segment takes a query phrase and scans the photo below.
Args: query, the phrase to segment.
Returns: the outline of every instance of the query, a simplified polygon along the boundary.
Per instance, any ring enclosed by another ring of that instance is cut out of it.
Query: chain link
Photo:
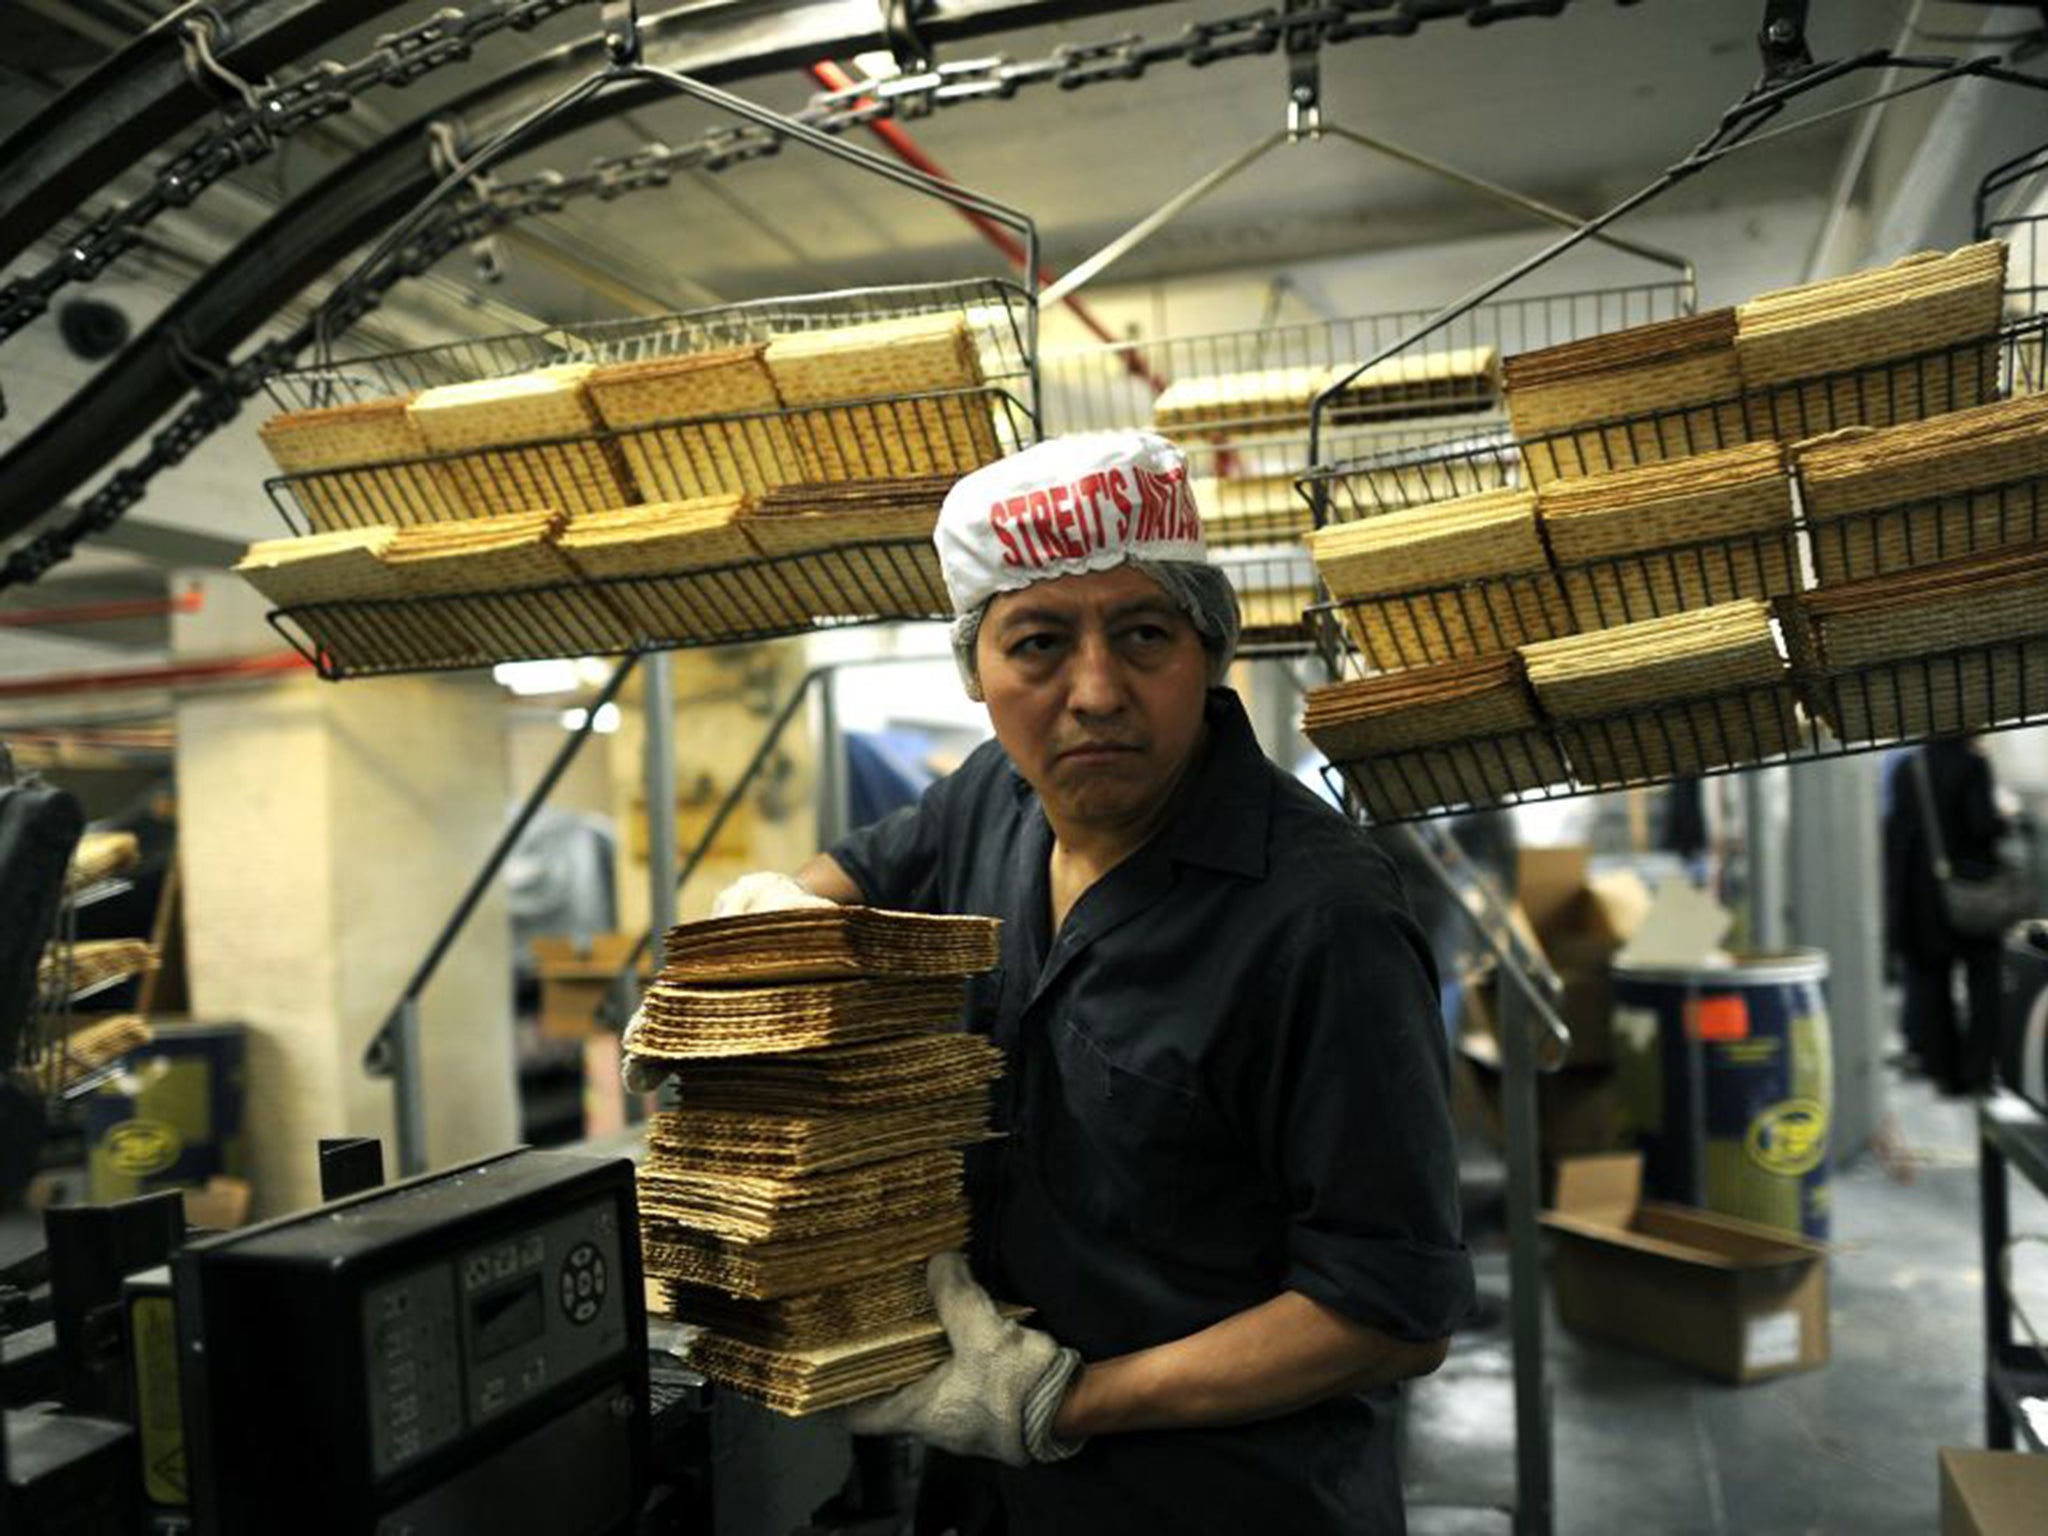
[[[771,130],[752,124],[716,128],[685,146],[654,145],[597,160],[577,176],[549,171],[444,204],[373,271],[360,274],[324,306],[324,316],[198,379],[196,397],[153,439],[146,454],[111,474],[69,520],[18,545],[0,566],[0,588],[36,580],[87,538],[111,528],[143,495],[153,477],[181,462],[216,429],[232,420],[268,377],[293,365],[319,334],[339,336],[376,307],[398,282],[423,275],[448,254],[527,216],[555,212],[583,195],[605,200],[668,184],[680,170],[715,171],[777,153],[782,139]],[[945,104],[1012,96],[1024,86],[1048,83],[1070,91],[1108,80],[1135,80],[1162,63],[1184,62],[1193,67],[1277,50],[1291,31],[1310,28],[1320,43],[1412,33],[1425,21],[1459,17],[1475,25],[1516,16],[1557,13],[1571,0],[1356,0],[1291,12],[1270,9],[1188,25],[1175,37],[1151,43],[1133,33],[1100,43],[1063,45],[1044,59],[1020,62],[997,56],[816,95],[796,118],[825,132],[840,133],[894,116],[905,97]],[[155,186],[125,207],[99,216],[45,271],[0,289],[0,343],[47,307],[48,296],[67,282],[88,280],[136,244],[148,220],[189,201],[219,176],[266,153],[273,143],[322,116],[346,110],[353,97],[377,85],[406,83],[467,55],[475,40],[503,28],[525,29],[588,0],[523,0],[466,15],[452,8],[405,32],[380,39],[373,54],[351,66],[323,63],[292,81],[259,90],[254,110],[233,112],[160,171]]]
[[[36,272],[0,286],[0,344],[47,311],[54,295],[71,283],[91,280],[139,243],[143,230],[166,210],[185,207],[226,174],[266,158],[278,142],[322,118],[348,111],[356,98],[377,87],[401,88],[436,70],[470,57],[477,43],[503,30],[528,31],[558,14],[594,0],[501,0],[461,10],[450,6],[407,29],[379,37],[368,55],[350,65],[326,60],[284,82],[252,87],[248,102],[220,111],[215,122],[157,170],[151,187],[127,203],[101,214],[68,243],[64,252]]]

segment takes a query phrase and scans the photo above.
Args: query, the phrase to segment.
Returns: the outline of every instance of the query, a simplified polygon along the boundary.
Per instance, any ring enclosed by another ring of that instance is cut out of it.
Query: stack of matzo
[[[782,402],[764,360],[765,345],[755,345],[600,367],[586,380],[590,397],[603,424],[613,431],[638,488],[648,497],[680,502],[733,494],[757,495],[802,476],[789,425],[779,417]]]
[[[344,529],[297,538],[257,541],[234,568],[278,608],[285,610],[317,648],[361,666],[402,666],[416,661],[469,656],[471,640],[453,618],[425,605],[400,603],[399,577],[383,559],[397,538],[396,528],[380,526]]]
[[[420,656],[417,661],[459,663],[471,658],[524,653],[542,639],[556,655],[624,648],[632,642],[632,628],[604,590],[584,584],[557,544],[565,523],[561,514],[531,511],[402,529],[381,557],[398,578],[400,594],[415,601],[402,605],[409,620],[456,630],[442,639],[456,649],[442,657]]]
[[[1792,649],[1831,728],[1847,743],[1970,730],[2029,717],[2048,710],[2048,544],[2036,543],[1815,590],[1799,599]]]
[[[1294,542],[1311,530],[1314,521],[1310,505],[1297,491],[1293,475],[1263,473],[1195,481],[1190,487],[1202,517],[1205,539],[1212,548]]]
[[[800,629],[809,623],[809,614],[788,585],[757,569],[755,549],[739,525],[748,505],[740,496],[721,496],[611,510],[574,518],[560,536],[559,547],[566,560],[599,590],[625,622],[625,645],[712,642]]]
[[[1611,786],[1759,760],[1790,750],[1798,738],[1787,665],[1774,638],[1769,609],[1761,600],[1744,600],[1525,646],[1521,653],[1540,706],[1558,725],[1575,780],[1585,787]]]
[[[944,1357],[944,1341],[923,1294],[922,1260],[967,1238],[961,1147],[988,1136],[989,1088],[1001,1070],[1001,1053],[986,1040],[957,1032],[968,977],[996,962],[996,924],[986,919],[919,917],[851,906],[761,913],[685,925],[669,933],[663,971],[647,996],[638,1048],[677,1067],[677,1108],[654,1117],[640,1183],[647,1273],[664,1284],[677,1318],[704,1328],[691,1357],[708,1376],[791,1414],[824,1409],[908,1383]]]
[[[1556,783],[1567,777],[1564,762],[1540,720],[1518,657],[1509,652],[1316,688],[1308,694],[1302,730],[1345,773],[1376,820],[1393,820],[1455,805],[1488,803],[1513,792]]]
[[[594,369],[585,363],[550,367],[507,377],[437,387],[418,394],[408,409],[428,450],[444,457],[441,470],[464,515],[475,516],[542,510],[576,513],[618,507],[641,500],[614,444],[597,436],[603,427],[585,386]]]
[[[290,489],[314,531],[383,524],[400,525],[461,516],[440,465],[423,457],[430,451],[409,411],[410,396],[279,414],[263,424],[259,435],[280,469],[290,478]]]
[[[148,941],[136,939],[80,940],[69,944],[53,944],[45,949],[38,964],[38,986],[47,996],[61,990],[70,997],[152,970],[157,964],[156,950]]]
[[[67,893],[73,895],[99,882],[111,879],[135,868],[140,862],[139,838],[134,832],[89,830],[82,834],[67,869],[65,885]]]
[[[1795,590],[1799,583],[1790,487],[1781,447],[1773,440],[1602,475],[1550,482],[1538,494],[1543,527],[1577,625],[1586,629],[1606,627],[1747,597],[1768,597]]]
[[[1297,431],[1308,425],[1314,398],[1351,372],[1351,364],[1277,367],[1176,380],[1159,394],[1153,408],[1153,424],[1162,431],[1193,430],[1259,435],[1277,431]],[[1359,374],[1330,402],[1332,424],[1487,410],[1498,400],[1499,353],[1490,346],[1387,358]]]
[[[2042,477],[2048,477],[2048,396],[2033,394],[1888,428],[1852,428],[1795,445],[1794,456],[1818,581],[1823,585],[1867,577],[2048,538],[2048,510],[2043,507]]]
[[[770,342],[764,358],[784,406],[803,481],[816,482],[936,474],[961,475],[1000,456],[992,407],[972,330],[963,316],[933,313],[786,335]]]
[[[2002,242],[1987,241],[1944,254],[1923,251],[1888,266],[1760,295],[1738,307],[1735,343],[1743,388],[1755,396],[1751,412],[1763,433],[1791,439],[1853,425],[1881,426],[1979,404],[1997,392],[1996,334],[2002,311],[2006,248]]]
[[[1725,309],[1634,327],[1509,357],[1504,366],[1508,412],[1516,434],[1522,440],[1532,483],[1605,472],[1749,441],[1738,397],[1741,387],[1735,348],[1735,311]]]
[[[747,510],[741,525],[754,548],[773,562],[766,574],[787,591],[806,615],[817,620],[940,617],[949,611],[933,536],[940,505],[955,479],[950,475],[926,475],[828,484],[794,484],[783,487]]]
[[[1310,551],[1356,645],[1373,668],[1387,670],[1501,651],[1527,641],[1568,632],[1572,628],[1562,588],[1552,572],[1538,528],[1535,496],[1505,489],[1328,526],[1308,535]]]

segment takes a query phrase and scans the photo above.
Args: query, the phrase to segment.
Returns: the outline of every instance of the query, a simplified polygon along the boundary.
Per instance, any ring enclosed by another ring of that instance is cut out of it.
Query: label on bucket
[[[1744,1140],[1750,1162],[1767,1173],[1797,1178],[1820,1166],[1828,1153],[1828,1117],[1826,1105],[1812,1098],[1792,1098],[1770,1105],[1757,1114],[1749,1126]]]
[[[1739,993],[1690,998],[1686,1004],[1687,1031],[1694,1039],[1707,1042],[1746,1040],[1750,1034],[1750,1020],[1747,1000]]]
[[[1795,1310],[1749,1318],[1744,1331],[1743,1350],[1743,1368],[1746,1372],[1796,1365],[1801,1357],[1802,1332],[1800,1316]]]

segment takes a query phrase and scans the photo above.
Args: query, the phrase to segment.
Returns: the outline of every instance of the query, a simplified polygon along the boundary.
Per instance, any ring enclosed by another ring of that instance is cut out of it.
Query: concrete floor
[[[1894,1078],[1889,1095],[1899,1147],[1889,1173],[1872,1154],[1835,1176],[1831,1363],[1813,1372],[1737,1388],[1561,1329],[1549,1315],[1545,1332],[1555,1424],[1555,1530],[1560,1533],[1658,1532],[1660,1536],[1721,1536],[1725,1533],[1853,1533],[1857,1536],[1922,1536],[1938,1527],[1937,1447],[1983,1445],[1981,1305],[1974,1107],[1938,1097],[1923,1081]],[[1407,1438],[1407,1473],[1414,1536],[1463,1536],[1509,1531],[1507,1516],[1472,1506],[1511,1504],[1515,1494],[1511,1361],[1502,1305],[1507,1285],[1505,1252],[1482,1212],[1473,1234],[1483,1293],[1494,1302],[1484,1326],[1459,1339],[1446,1366],[1412,1393]],[[2048,1203],[2014,1178],[2013,1231],[2048,1231]]]

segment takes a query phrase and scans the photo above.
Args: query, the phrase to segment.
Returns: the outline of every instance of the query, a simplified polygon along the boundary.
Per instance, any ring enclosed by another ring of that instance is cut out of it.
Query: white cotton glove
[[[985,1290],[973,1279],[964,1255],[949,1251],[929,1260],[927,1285],[951,1349],[951,1358],[917,1381],[885,1397],[851,1409],[846,1425],[855,1434],[906,1433],[953,1453],[991,1458],[1013,1467],[1063,1459],[1081,1450],[1081,1442],[1065,1443],[1053,1436],[1052,1421],[1082,1364],[1078,1352],[1001,1315]]]
[[[744,875],[722,890],[714,902],[709,915],[714,918],[787,909],[832,906],[831,900],[811,892],[789,876],[773,871],[762,871]]]
[[[828,898],[815,895],[790,877],[771,870],[746,874],[723,889],[714,901],[710,916],[719,917],[787,909],[834,905]],[[644,1020],[644,1005],[634,1013],[622,1035],[621,1077],[627,1090],[636,1093],[653,1092],[670,1072],[666,1064],[637,1055],[636,1044]]]

